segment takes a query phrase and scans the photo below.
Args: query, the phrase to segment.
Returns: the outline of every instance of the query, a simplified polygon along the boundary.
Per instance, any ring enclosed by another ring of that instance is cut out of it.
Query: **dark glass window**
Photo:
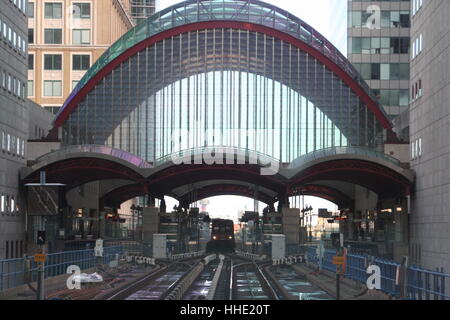
[[[45,18],[48,19],[61,19],[62,17],[62,3],[45,3]]]
[[[34,29],[28,29],[28,42],[29,44],[33,44],[34,42]]]
[[[400,54],[400,39],[398,38],[392,38],[390,39],[391,47],[391,53],[396,54]]]
[[[404,37],[400,38],[400,53],[404,54],[408,54],[409,53],[410,39],[409,37]]]
[[[34,18],[34,3],[32,2],[28,2],[27,7],[27,13],[29,18]]]
[[[90,56],[88,55],[73,55],[73,70],[88,70],[90,66]]]
[[[28,57],[28,70],[33,70],[34,68],[34,54],[29,54]]]
[[[89,19],[91,16],[91,10],[90,3],[74,3],[73,6],[73,18],[78,19]]]
[[[374,80],[380,80],[380,64],[375,63],[371,65],[371,79]]]
[[[44,34],[44,43],[47,44],[62,44],[62,30],[60,29],[45,29]]]
[[[44,69],[47,70],[61,70],[62,68],[62,56],[60,55],[59,55],[48,54],[44,55]]]

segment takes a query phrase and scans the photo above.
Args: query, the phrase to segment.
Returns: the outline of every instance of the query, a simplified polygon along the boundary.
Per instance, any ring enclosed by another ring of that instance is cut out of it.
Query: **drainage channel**
[[[259,278],[257,274],[257,270],[253,264],[244,264],[242,265],[235,266],[233,273],[233,300],[266,300],[270,299],[264,290]]]
[[[216,260],[210,262],[205,268],[186,293],[181,300],[205,300],[208,295],[214,276],[220,260],[216,259]]]
[[[316,286],[307,281],[304,277],[298,274],[289,266],[278,266],[276,267],[271,267],[270,270],[275,277],[279,284],[283,286],[289,294],[295,297],[298,297],[299,300],[334,300],[334,298]]]

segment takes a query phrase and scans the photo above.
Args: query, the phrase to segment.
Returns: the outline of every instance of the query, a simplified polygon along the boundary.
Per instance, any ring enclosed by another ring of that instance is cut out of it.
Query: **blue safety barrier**
[[[326,249],[323,256],[322,267],[322,269],[332,272],[336,272],[336,264],[335,266],[332,262],[333,258],[336,254],[336,250]]]
[[[398,263],[380,258],[375,258],[372,264],[379,266],[381,270],[381,291],[389,294],[395,297],[400,297],[400,292],[399,288],[396,284],[396,279],[397,269],[400,265]]]
[[[319,260],[316,252],[316,248],[314,247],[308,247],[307,250],[307,258],[308,262],[309,262],[313,264],[317,265],[319,264]]]
[[[60,275],[65,274],[70,265],[78,265],[82,271],[93,267],[99,263],[108,264],[116,259],[116,255],[122,255],[124,251],[122,246],[109,246],[103,248],[103,257],[99,258],[95,257],[94,249],[67,251],[56,253],[51,253],[46,255],[45,269],[45,278],[49,278]],[[16,259],[0,260],[0,291],[20,286],[29,282],[33,282],[37,280],[38,264],[34,262],[34,258],[31,256],[26,258]]]
[[[363,283],[367,281],[367,272],[366,274],[367,266],[367,260],[365,256],[356,254],[347,254],[345,270],[345,277],[346,277],[353,280],[358,281]]]
[[[407,278],[407,298],[414,300],[450,300],[450,296],[446,290],[448,290],[450,283],[450,275],[440,272],[427,270],[414,266],[408,267]]]
[[[407,267],[406,282],[406,293],[402,296],[400,288],[397,284],[397,272],[401,265],[396,262],[376,257],[352,253],[348,253],[346,257],[345,273],[345,277],[365,284],[369,276],[366,271],[369,265],[375,265],[380,268],[381,276],[381,291],[394,297],[415,300],[450,300],[450,296],[447,292],[450,285],[450,275],[440,272],[427,270],[413,266]],[[330,249],[326,249],[322,260],[321,269],[336,273],[336,266],[332,264],[332,259],[337,251]],[[315,247],[308,247],[306,252],[309,263],[319,266],[320,261]]]

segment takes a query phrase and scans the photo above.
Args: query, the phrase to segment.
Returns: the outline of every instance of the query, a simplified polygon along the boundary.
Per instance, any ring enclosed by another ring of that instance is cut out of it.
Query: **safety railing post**
[[[426,300],[430,300],[430,276],[427,272],[425,275],[425,292]]]

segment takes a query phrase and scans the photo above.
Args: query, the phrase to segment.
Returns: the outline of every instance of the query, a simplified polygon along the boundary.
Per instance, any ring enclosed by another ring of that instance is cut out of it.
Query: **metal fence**
[[[107,264],[116,259],[116,256],[123,254],[123,246],[110,246],[104,248],[103,257],[99,258],[95,257],[93,249],[60,252],[47,254],[45,265],[45,278],[49,278],[60,275],[65,274],[70,265],[78,265],[82,271],[93,267],[99,263]],[[37,280],[38,268],[38,264],[34,262],[34,258],[31,256],[26,258],[16,259],[0,260],[0,291],[20,286],[29,282],[33,282]]]
[[[371,264],[380,267],[381,277],[381,291],[394,297],[399,298],[415,300],[450,300],[449,290],[450,280],[450,275],[441,272],[429,270],[413,266],[408,267],[406,273],[406,280],[405,291],[402,296],[402,289],[397,283],[397,273],[401,265],[396,262],[372,256],[348,253],[346,258],[345,273],[345,277],[365,284],[368,278],[367,269]],[[306,256],[309,262],[317,266],[321,263],[321,269],[336,273],[336,267],[332,262],[332,257],[336,254],[335,250],[330,249],[326,249],[321,262],[317,254],[316,247],[308,247]]]
[[[427,270],[424,273],[424,269],[413,266],[408,268],[407,277],[408,281],[407,288],[407,298],[414,300],[450,300],[450,275],[439,272],[435,272]]]
[[[105,246],[121,246],[123,249],[124,254],[133,255],[139,256],[152,257],[153,255],[152,245],[149,243],[144,243],[136,241],[120,241],[108,240],[105,242]]]

